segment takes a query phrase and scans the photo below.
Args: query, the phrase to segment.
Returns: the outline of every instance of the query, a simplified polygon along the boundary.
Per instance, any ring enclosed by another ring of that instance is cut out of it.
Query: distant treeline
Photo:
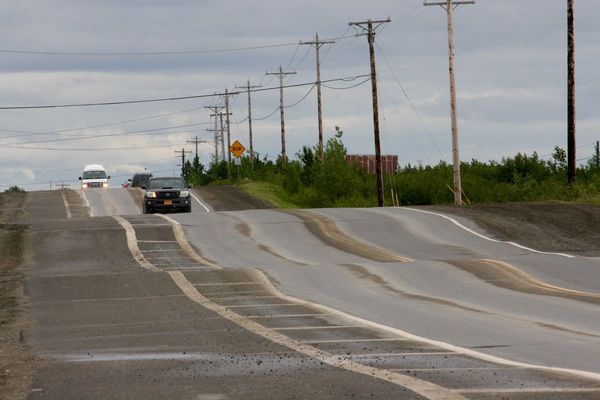
[[[248,156],[241,157],[241,166],[229,165],[225,162],[213,163],[207,170],[196,160],[186,163],[187,180],[194,185],[200,185],[243,182],[259,182],[267,184],[274,195],[286,203],[299,207],[368,207],[377,205],[376,180],[358,165],[348,165],[345,159],[346,149],[342,141],[343,132],[337,127],[335,136],[326,142],[323,162],[319,161],[317,148],[306,147],[292,160],[285,162],[280,158],[275,162],[257,156],[252,164]],[[521,154],[486,163],[475,160],[461,163],[461,176],[465,202],[477,203],[496,202],[566,201],[600,201],[600,171],[595,156],[577,169],[577,184],[571,187],[567,183],[567,173],[566,152],[557,146],[550,161],[541,160],[535,152],[531,155]],[[419,205],[452,204],[454,200],[452,189],[452,165],[442,161],[434,166],[408,166],[399,169],[397,175],[385,175],[384,181],[386,205],[392,205],[392,192],[396,195],[401,205]]]

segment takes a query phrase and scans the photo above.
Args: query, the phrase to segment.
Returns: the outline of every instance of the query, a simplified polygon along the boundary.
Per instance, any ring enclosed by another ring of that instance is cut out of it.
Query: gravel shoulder
[[[196,187],[192,190],[199,195],[203,200],[209,204],[214,211],[236,211],[258,209],[271,209],[273,207],[263,200],[244,192],[235,186],[225,185],[220,185],[216,186],[204,186]]]
[[[26,198],[26,194],[20,193],[0,193],[0,255],[0,319],[0,399],[12,399],[25,398],[31,379],[30,363],[32,358],[23,342],[23,332],[27,325],[26,305],[22,282],[23,278],[27,244],[25,236],[26,226],[23,222],[25,216],[23,208]]]
[[[472,220],[499,240],[506,240],[515,241],[523,245],[543,251],[563,252],[591,257],[600,257],[600,206],[595,205],[571,203],[548,203],[524,203],[482,204],[463,206],[436,206],[424,207],[428,210],[441,212]]]

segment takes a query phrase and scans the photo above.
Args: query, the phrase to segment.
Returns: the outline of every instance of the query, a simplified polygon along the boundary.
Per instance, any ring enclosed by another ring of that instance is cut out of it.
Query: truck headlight
[[[151,198],[156,198],[157,196],[156,197],[156,192],[151,191],[147,191],[149,192],[146,192],[146,197]]]
[[[86,189],[88,186],[88,184],[86,183],[82,183],[81,186],[82,189]]]
[[[185,190],[181,190],[183,191],[180,191],[180,197],[188,197],[189,195],[189,191]]]
[[[108,188],[109,184],[107,182],[103,182],[102,185],[103,188]]]

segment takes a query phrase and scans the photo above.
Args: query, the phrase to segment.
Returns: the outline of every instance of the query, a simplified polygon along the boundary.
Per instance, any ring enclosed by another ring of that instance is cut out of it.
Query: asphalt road
[[[559,254],[544,254],[512,244],[489,241],[475,225],[411,209],[338,209],[299,211],[255,210],[217,213],[200,197],[191,214],[141,215],[133,196],[122,188],[84,192],[92,219],[82,212],[76,197],[33,193],[25,211],[30,215],[30,261],[25,286],[32,312],[32,324],[23,336],[38,360],[29,398],[175,398],[208,399],[252,398],[547,399],[600,399],[600,338],[598,260]]]

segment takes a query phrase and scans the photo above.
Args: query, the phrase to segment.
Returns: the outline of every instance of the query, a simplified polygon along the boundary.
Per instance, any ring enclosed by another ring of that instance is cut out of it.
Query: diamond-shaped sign
[[[246,150],[244,146],[237,140],[231,145],[230,150],[230,152],[234,155],[239,158],[245,151]]]

